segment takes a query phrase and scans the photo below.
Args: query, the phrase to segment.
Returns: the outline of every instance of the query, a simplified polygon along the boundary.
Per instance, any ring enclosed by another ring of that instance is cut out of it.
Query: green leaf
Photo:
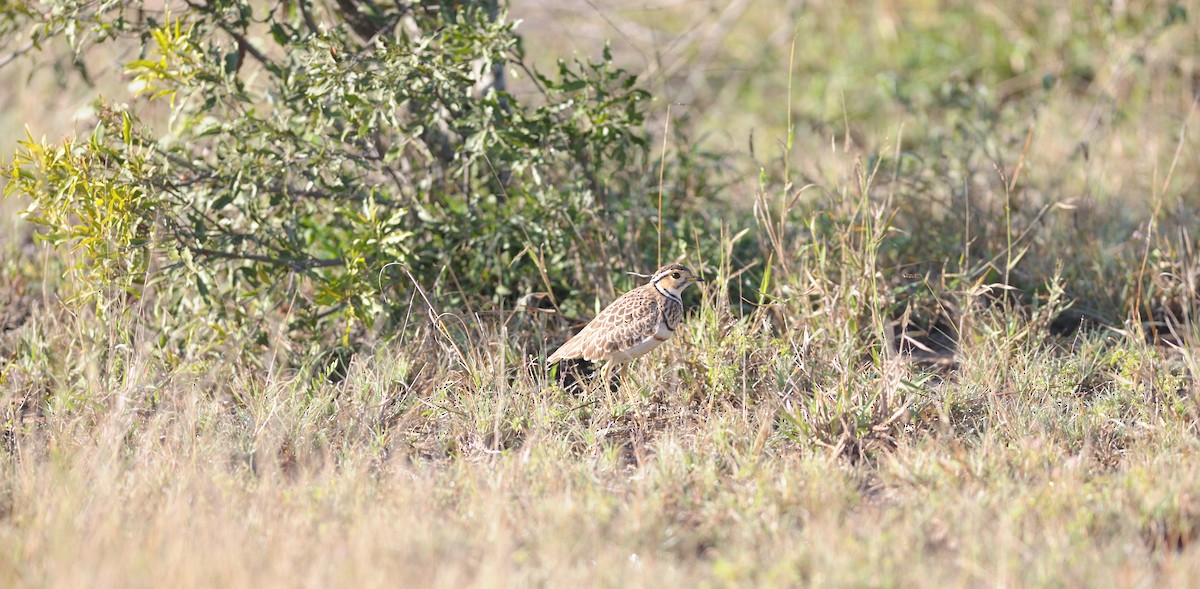
[[[209,209],[215,211],[219,211],[225,208],[233,201],[234,197],[233,193],[225,193],[213,202]]]

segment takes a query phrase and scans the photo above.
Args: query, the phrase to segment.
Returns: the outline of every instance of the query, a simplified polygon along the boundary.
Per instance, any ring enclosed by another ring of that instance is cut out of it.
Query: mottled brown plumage
[[[690,285],[701,280],[687,268],[677,263],[661,267],[653,276],[648,283],[623,295],[607,307],[593,320],[547,359],[547,365],[566,359],[582,359],[593,362],[602,361],[618,364],[626,363],[654,349],[672,337],[683,317],[683,306],[679,294]]]

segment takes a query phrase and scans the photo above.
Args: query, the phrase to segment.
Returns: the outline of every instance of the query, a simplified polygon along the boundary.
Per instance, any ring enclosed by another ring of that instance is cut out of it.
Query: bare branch
[[[312,258],[304,260],[275,258],[267,256],[247,253],[236,253],[190,246],[187,248],[195,254],[216,258],[250,261],[254,261],[277,266],[285,266],[297,271],[309,270],[315,268],[345,266],[345,261],[338,259],[330,259]]]
[[[14,51],[8,55],[0,59],[0,68],[4,67],[21,56],[33,49],[36,45],[32,42],[31,42],[25,46]]]

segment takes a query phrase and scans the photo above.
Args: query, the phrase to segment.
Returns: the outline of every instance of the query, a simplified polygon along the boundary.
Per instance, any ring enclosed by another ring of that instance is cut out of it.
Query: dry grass
[[[1200,471],[1196,400],[1190,372],[1152,347],[1103,338],[1033,343],[994,332],[962,348],[959,368],[920,387],[921,370],[903,362],[836,364],[844,345],[831,337],[796,356],[778,353],[778,341],[799,341],[798,334],[758,335],[752,320],[723,316],[707,300],[678,345],[634,370],[620,394],[578,398],[502,362],[538,338],[479,331],[475,341],[487,353],[484,366],[455,363],[432,335],[382,348],[375,357],[357,359],[342,383],[221,366],[166,372],[138,363],[138,353],[95,349],[84,361],[130,363],[120,377],[105,378],[111,367],[92,366],[90,383],[37,384],[16,370],[7,378],[7,455],[1,474],[0,577],[6,586],[383,586],[401,581],[431,586],[785,584],[934,586],[1096,584],[1187,586],[1200,570]],[[894,423],[868,415],[866,432],[838,434],[838,404],[854,415],[871,412],[892,387],[914,401],[913,411]],[[984,314],[979,323],[999,332],[1001,317]],[[750,340],[743,355],[734,354],[742,337]],[[712,321],[724,332],[700,331]]]
[[[6,448],[3,470],[0,579],[8,586],[392,585],[399,580],[432,586],[782,584],[941,586],[1146,584],[1186,587],[1200,570],[1200,443],[1194,375],[1185,355],[1109,332],[1060,338],[1048,334],[1045,320],[994,307],[973,310],[951,368],[916,364],[886,352],[872,360],[873,330],[857,331],[840,291],[865,289],[863,276],[836,285],[818,261],[794,260],[793,272],[823,286],[827,297],[778,303],[787,322],[778,326],[767,311],[738,316],[710,286],[677,344],[635,367],[619,392],[566,393],[521,361],[546,350],[538,319],[515,313],[502,323],[466,318],[464,333],[422,328],[353,362],[343,381],[221,363],[168,368],[155,362],[152,348],[105,347],[119,326],[98,329],[87,317],[34,318],[5,337],[8,350],[42,349],[6,367]]]
[[[721,259],[686,260],[706,269],[711,285],[686,301],[693,308],[680,339],[629,369],[620,391],[565,392],[529,363],[563,340],[562,324],[539,315],[462,313],[444,331],[426,321],[425,309],[415,305],[412,329],[353,359],[344,378],[328,378],[317,367],[245,362],[237,350],[212,350],[194,360],[177,357],[150,329],[147,309],[130,302],[121,322],[103,325],[67,302],[72,286],[61,277],[72,256],[28,244],[13,200],[0,205],[0,587],[395,586],[1191,586],[1200,578],[1200,372],[1192,230],[1198,211],[1196,24],[1153,35],[1129,23],[1167,5],[1105,21],[1090,8],[1022,2],[1012,13],[987,4],[975,13],[952,1],[945,19],[922,9],[924,2],[806,3],[790,12],[798,35],[791,105],[786,72],[793,34],[764,2],[704,16],[691,3],[665,3],[650,14],[610,9],[601,25],[586,11],[555,13],[560,24],[588,18],[594,28],[639,25],[626,41],[669,47],[671,60],[644,60],[657,82],[708,99],[676,110],[691,133],[719,132],[720,150],[744,144],[749,128],[761,130],[755,155],[730,157],[751,180],[735,183],[728,198],[740,215],[712,239]],[[909,104],[868,89],[890,79],[876,72],[918,71]],[[727,86],[686,74],[688,65],[745,63]],[[1002,49],[979,52],[1002,41],[1023,52],[997,74]],[[527,28],[532,46],[547,49],[562,41]],[[1077,30],[1059,36],[1040,22],[1074,21]],[[743,269],[763,278],[762,293],[745,290]],[[704,51],[704,40],[718,39],[736,51]],[[688,207],[689,193],[670,193],[669,207]],[[698,31],[675,45],[654,35]],[[1039,99],[1043,71],[1060,77]],[[980,99],[972,87],[1014,94]]]

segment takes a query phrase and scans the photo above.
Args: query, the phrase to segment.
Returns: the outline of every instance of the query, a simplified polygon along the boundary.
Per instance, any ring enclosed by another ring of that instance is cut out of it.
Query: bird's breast
[[[616,352],[612,355],[612,360],[620,363],[629,362],[636,358],[646,354],[659,346],[671,338],[675,334],[665,322],[660,322],[652,335],[636,343],[625,350]]]

